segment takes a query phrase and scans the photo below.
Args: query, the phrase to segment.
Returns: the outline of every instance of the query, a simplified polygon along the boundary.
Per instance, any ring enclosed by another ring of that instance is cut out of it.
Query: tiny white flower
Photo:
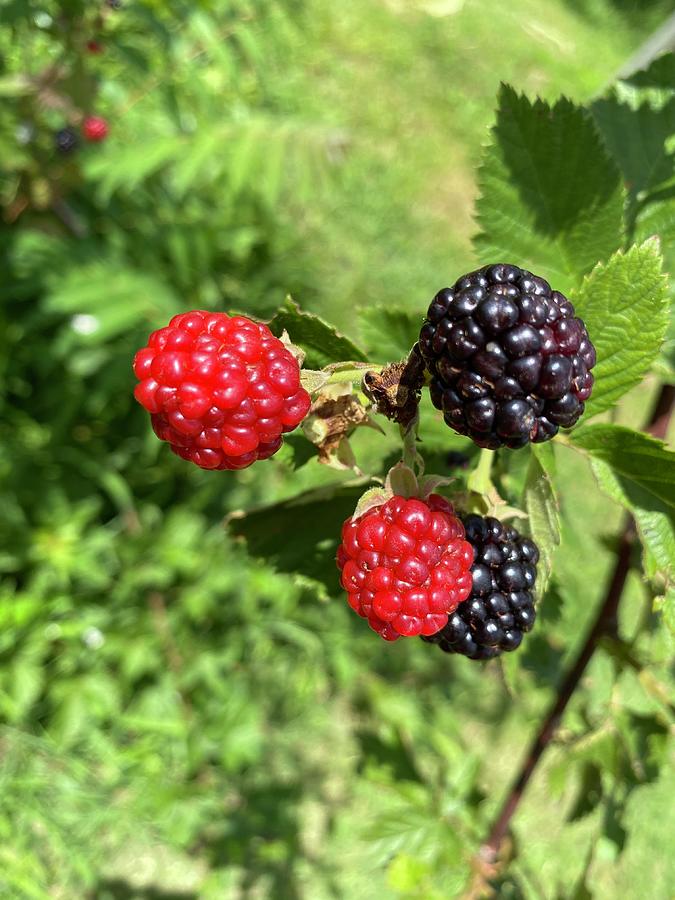
[[[90,649],[96,650],[103,646],[105,639],[104,634],[97,627],[91,626],[86,629],[82,636],[83,643]]]

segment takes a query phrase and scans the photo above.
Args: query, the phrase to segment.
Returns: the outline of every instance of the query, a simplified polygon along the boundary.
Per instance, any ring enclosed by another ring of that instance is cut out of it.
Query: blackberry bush
[[[330,117],[307,118],[302,90],[335,66],[308,66],[306,23],[276,3],[127,3],[114,15],[104,0],[56,2],[7,3],[7,27],[0,30],[3,167],[0,194],[5,311],[3,333],[3,557],[0,770],[0,896],[65,896],[246,892],[257,895],[555,896],[640,897],[668,898],[671,777],[673,576],[673,454],[664,444],[670,392],[664,387],[654,414],[641,416],[656,380],[673,376],[666,335],[668,300],[658,241],[671,257],[672,156],[668,124],[672,61],[582,108],[565,99],[554,105],[503,88],[492,138],[477,173],[476,236],[471,259],[514,261],[520,270],[541,273],[572,302],[598,352],[583,428],[515,451],[483,449],[449,430],[422,387],[432,366],[412,354],[428,304],[405,271],[431,272],[444,253],[463,246],[435,218],[423,241],[405,240],[406,215],[394,170],[378,177],[382,140],[367,141],[373,162],[358,176],[363,140],[350,151],[349,172],[324,210],[326,175],[340,167],[346,144]],[[132,399],[132,352],[180,310],[202,305],[266,320],[278,340],[286,330],[307,355],[290,424],[310,410],[273,459],[242,472],[200,470],[199,466],[240,467],[262,457],[276,403],[265,361],[245,357],[217,372],[230,345],[211,352],[210,312],[198,313],[199,349],[186,321],[143,351],[138,392],[159,432],[187,462],[150,443],[149,424]],[[537,405],[561,402],[544,391],[544,353],[535,391],[512,328],[562,329],[536,323],[536,281],[532,321],[506,326],[512,281],[496,283],[499,313],[466,313],[487,341],[461,364],[468,370],[491,343],[507,357],[503,377],[516,381],[533,416],[559,424]],[[83,119],[99,109],[124,128],[116,152],[60,155],[55,130]],[[363,255],[348,225],[349,189],[366,184],[383,201],[365,210],[383,217],[354,233],[372,236],[366,271],[342,278]],[[559,722],[565,734],[548,769],[554,789],[525,807],[512,841],[508,823]],[[319,309],[339,309],[345,334],[281,298],[289,286]],[[547,627],[509,654],[534,619],[530,565]],[[422,17],[404,17],[405,29],[421,28],[416,50],[428,50],[429,30]],[[454,652],[452,659],[418,640],[383,642],[383,638],[419,634]],[[138,879],[129,862],[149,855],[158,876]],[[356,49],[341,28],[340,58],[367,49],[361,26]],[[479,92],[472,91],[472,126],[489,119]],[[434,84],[468,59],[460,44]],[[415,533],[427,515],[445,522],[440,532]],[[424,156],[417,154],[415,184],[428,183]],[[450,27],[453,46],[467,17],[456,16]],[[510,29],[508,59],[525,37]],[[397,484],[384,471],[403,455]],[[73,822],[86,824],[82,840],[72,841]],[[483,73],[497,80],[498,53]],[[635,421],[653,436],[614,423]],[[625,581],[628,609],[617,609]]]
[[[514,448],[550,440],[561,427],[572,427],[584,411],[584,403],[591,395],[596,354],[583,321],[575,315],[574,306],[544,279],[514,265],[492,264],[460,277],[453,286],[436,293],[419,336],[419,347],[431,375],[430,392],[434,405],[443,412],[446,423],[482,447],[493,449],[503,446]]]
[[[533,590],[536,580],[539,552],[535,542],[521,536],[515,528],[506,526],[495,518],[469,514],[464,520],[466,538],[473,548],[474,560],[471,572],[472,586],[470,596],[458,606],[445,627],[435,634],[423,639],[437,644],[445,652],[462,654],[472,659],[483,660],[490,659],[505,651],[513,651],[520,646],[524,634],[532,629],[536,617]]]

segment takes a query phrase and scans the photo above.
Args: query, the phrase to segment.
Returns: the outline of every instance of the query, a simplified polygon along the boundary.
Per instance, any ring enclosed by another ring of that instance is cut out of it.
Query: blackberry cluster
[[[422,639],[438,644],[444,652],[461,654],[475,660],[486,660],[515,649],[520,645],[524,633],[530,631],[535,621],[535,611],[532,590],[535,583],[539,552],[533,541],[520,536],[516,529],[505,526],[495,518],[470,515],[464,518],[466,539],[474,548],[475,559],[472,569],[473,588],[469,596],[450,616],[447,625],[437,633]]]
[[[79,141],[78,136],[74,129],[68,127],[64,127],[56,132],[54,139],[55,145],[58,152],[66,155],[72,152],[77,148]]]
[[[514,448],[550,440],[561,427],[572,427],[584,411],[584,403],[590,396],[594,379],[590,371],[597,358],[583,321],[575,316],[575,309],[562,293],[553,290],[547,281],[513,265],[493,264],[463,276],[450,288],[441,289],[432,301],[419,337],[419,349],[432,376],[430,391],[433,404],[444,413],[445,422],[460,434],[468,435],[478,446],[493,449],[503,446]]]

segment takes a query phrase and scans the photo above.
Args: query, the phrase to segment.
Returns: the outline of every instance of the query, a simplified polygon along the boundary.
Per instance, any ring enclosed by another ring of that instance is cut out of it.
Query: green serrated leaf
[[[557,289],[567,291],[600,260],[606,259],[622,244],[624,193],[618,168],[608,155],[588,113],[564,97],[552,107],[540,100],[532,102],[504,84],[499,95],[499,105],[492,143],[485,151],[478,176],[480,197],[477,203],[477,218],[481,229],[474,242],[482,262],[513,261],[549,278]]]
[[[367,349],[371,350],[384,360],[393,361],[407,357],[418,338],[421,325],[423,320],[421,314],[383,306],[370,306],[358,312],[361,333]]]
[[[675,84],[675,53],[670,52],[662,55],[653,60],[647,69],[633,73],[622,80],[639,88],[662,88],[668,91],[673,91]]]
[[[596,381],[591,398],[587,404],[587,415],[591,416],[610,408],[620,397],[639,382],[657,357],[668,327],[667,282],[661,271],[661,260],[658,241],[653,239],[615,254],[607,264],[598,264],[572,297],[579,314],[584,320],[596,349],[598,362],[594,370]]]
[[[666,142],[675,132],[675,96],[663,107],[657,109],[644,101],[636,108],[622,101],[614,94],[596,101],[590,107],[592,115],[609,151],[620,167],[626,187],[632,198],[672,176],[674,164],[673,154],[668,152]]]
[[[340,524],[352,515],[367,482],[354,485],[332,485],[305,493],[291,499],[230,517],[228,527],[231,533],[245,539],[252,556],[264,558],[282,572],[305,575],[321,586],[325,595],[335,595],[339,590],[339,577],[334,560],[340,537]]]
[[[302,311],[292,298],[288,297],[284,304],[269,322],[269,327],[276,336],[280,336],[286,330],[294,343],[302,348],[307,353],[306,360],[308,367],[317,369],[340,360],[350,360],[365,362],[368,358],[350,339],[341,334],[332,326],[316,315]]]
[[[638,485],[619,475],[607,464],[597,459],[592,459],[592,468],[599,484],[605,493],[633,514],[643,544],[652,557],[653,563],[649,568],[652,574],[659,571],[670,577],[675,576],[675,524],[671,510],[667,505],[660,502]]]
[[[540,552],[539,575],[537,583],[537,593],[541,597],[545,591],[552,568],[553,555],[560,542],[559,506],[551,476],[551,467],[552,454],[532,452],[526,479],[523,501],[529,520],[529,531]]]
[[[53,289],[45,296],[44,307],[48,312],[74,316],[72,326],[82,342],[98,344],[128,330],[143,320],[156,319],[158,323],[180,311],[180,302],[172,290],[159,279],[144,272],[119,265],[115,260],[73,267],[54,280]]]
[[[652,499],[675,508],[675,452],[668,450],[662,442],[643,433],[619,425],[599,424],[590,425],[573,432],[570,437],[572,445],[582,450],[611,467],[614,473],[638,486]]]

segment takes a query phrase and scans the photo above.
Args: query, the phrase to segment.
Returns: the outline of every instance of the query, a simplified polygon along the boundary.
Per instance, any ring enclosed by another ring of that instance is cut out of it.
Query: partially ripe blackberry
[[[169,443],[173,452],[205,469],[242,469],[277,452],[282,444],[282,434],[293,430],[307,415],[311,402],[309,394],[301,387],[299,364],[287,347],[266,326],[244,317],[194,310],[173,317],[168,326],[151,333],[147,345],[135,355],[133,367],[139,382],[134,391],[135,397],[151,415],[153,429],[160,439]]]
[[[444,652],[461,654],[475,660],[486,660],[518,648],[525,633],[532,629],[535,619],[535,610],[532,590],[536,581],[539,552],[535,543],[519,534],[515,528],[505,526],[495,518],[470,515],[464,518],[466,539],[473,547],[475,558],[472,568],[472,589],[469,597],[457,608],[441,631],[424,639],[439,645]]]
[[[54,139],[56,148],[58,152],[66,155],[72,152],[78,147],[79,140],[75,130],[69,127],[64,127],[56,132]]]
[[[425,500],[395,496],[358,517],[345,520],[342,531],[342,543],[337,552],[337,565],[341,572],[341,584],[348,594],[348,603],[384,640],[393,641],[402,636],[432,635],[447,623],[449,614],[468,596],[471,589],[470,567],[473,560],[473,550],[464,537],[464,527],[447,501],[439,495],[433,494]]]
[[[591,396],[596,355],[585,326],[563,294],[553,290],[547,281],[513,265],[493,264],[463,276],[451,287],[439,291],[432,301],[419,337],[419,348],[432,379],[429,387],[433,404],[444,413],[445,422],[460,434],[468,435],[478,446],[493,449],[503,446],[515,448],[552,439],[560,427],[572,427],[584,411],[584,403]]]

